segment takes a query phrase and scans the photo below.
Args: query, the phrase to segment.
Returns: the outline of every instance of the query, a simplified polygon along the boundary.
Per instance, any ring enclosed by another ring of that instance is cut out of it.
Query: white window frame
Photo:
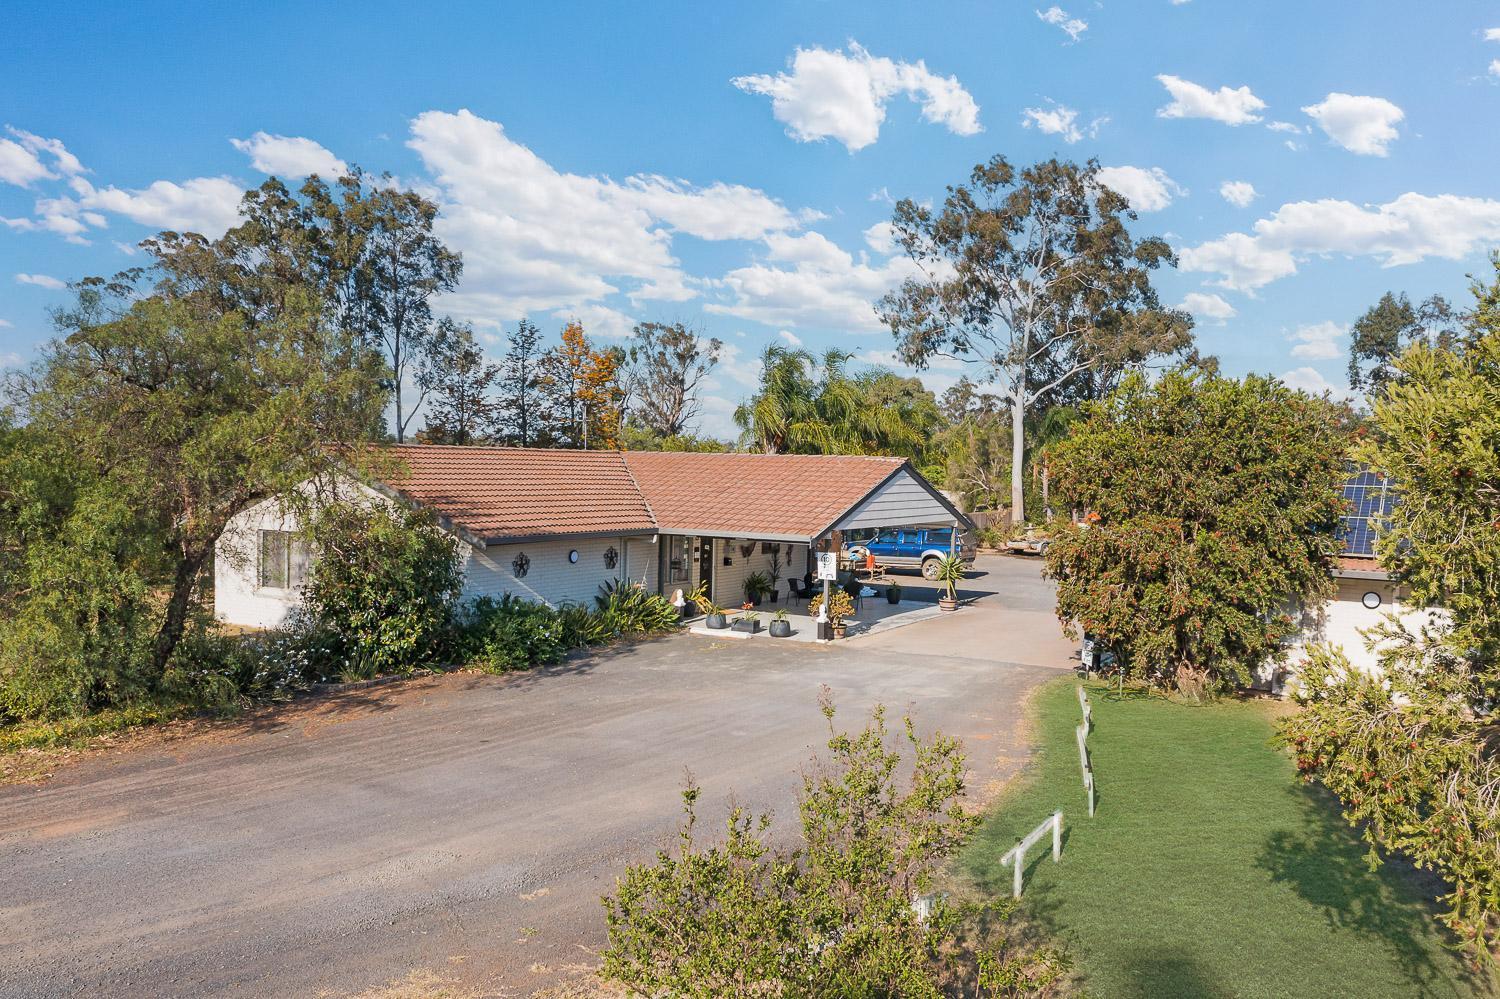
[[[307,580],[309,561],[308,552],[305,542],[292,531],[263,529],[258,532],[257,541],[256,581],[258,590],[282,593],[300,590]],[[281,564],[268,567],[267,563],[271,545],[277,546],[273,557]],[[267,582],[273,568],[281,582]]]

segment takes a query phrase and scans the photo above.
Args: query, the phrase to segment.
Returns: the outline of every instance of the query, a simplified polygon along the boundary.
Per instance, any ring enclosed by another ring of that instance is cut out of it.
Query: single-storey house
[[[1416,633],[1443,612],[1412,603],[1406,591],[1375,558],[1375,537],[1398,500],[1398,493],[1388,479],[1368,470],[1354,470],[1342,493],[1348,506],[1338,529],[1343,550],[1333,574],[1336,588],[1334,595],[1320,606],[1303,610],[1301,630],[1287,657],[1284,676],[1265,669],[1258,679],[1280,692],[1286,679],[1296,675],[1298,664],[1307,657],[1307,647],[1321,644],[1340,648],[1353,666],[1371,673],[1379,671],[1378,650],[1371,648],[1367,634],[1393,617],[1407,630]]]
[[[706,581],[712,601],[738,607],[749,575],[763,572],[785,594],[788,579],[808,577],[816,550],[831,550],[842,531],[863,527],[938,526],[968,529],[973,525],[905,459],[891,457],[592,451],[398,444],[389,449],[399,470],[382,481],[351,483],[351,492],[368,499],[404,502],[431,510],[441,525],[462,541],[463,597],[512,595],[553,605],[588,602],[606,581],[627,580],[667,596]],[[237,515],[221,540],[215,562],[215,615],[226,623],[261,628],[279,625],[301,599],[301,587],[313,563],[299,533],[302,526],[288,504],[271,498]]]

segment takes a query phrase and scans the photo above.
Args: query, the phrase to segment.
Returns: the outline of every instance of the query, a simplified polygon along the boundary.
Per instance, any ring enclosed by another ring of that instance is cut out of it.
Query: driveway
[[[912,713],[923,733],[939,728],[965,740],[976,794],[991,792],[1024,758],[1016,726],[1025,692],[1067,666],[1068,646],[1036,616],[1051,600],[1034,562],[984,558],[966,590],[975,603],[962,613],[831,647],[713,640],[683,635],[512,677],[448,675],[316,699],[83,760],[43,785],[0,787],[0,993],[6,996],[346,994],[420,972],[506,995],[522,995],[587,973],[605,936],[599,901],[623,866],[671,843],[686,770],[703,786],[702,829],[716,830],[729,797],[778,815],[783,832],[794,822],[798,768],[827,738],[815,701],[821,684],[832,688],[843,726],[858,727],[874,702]]]

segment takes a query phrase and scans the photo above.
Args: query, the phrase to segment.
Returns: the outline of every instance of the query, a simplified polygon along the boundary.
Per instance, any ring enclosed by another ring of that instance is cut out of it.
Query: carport
[[[836,550],[845,531],[859,528],[910,527],[951,527],[956,531],[974,526],[905,459],[890,457],[809,455],[704,454],[627,452],[624,457],[659,526],[657,592],[691,591],[706,579],[712,601],[733,609],[745,602],[745,581],[759,572],[774,584],[777,600],[760,608],[763,612],[785,605],[793,578],[811,581],[815,573],[814,552]]]

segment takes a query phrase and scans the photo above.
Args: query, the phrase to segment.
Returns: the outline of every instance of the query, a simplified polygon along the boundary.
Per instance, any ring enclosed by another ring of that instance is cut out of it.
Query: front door
[[[709,600],[713,600],[713,539],[705,537],[697,537],[694,541],[699,569],[699,581],[705,585],[704,591]]]

